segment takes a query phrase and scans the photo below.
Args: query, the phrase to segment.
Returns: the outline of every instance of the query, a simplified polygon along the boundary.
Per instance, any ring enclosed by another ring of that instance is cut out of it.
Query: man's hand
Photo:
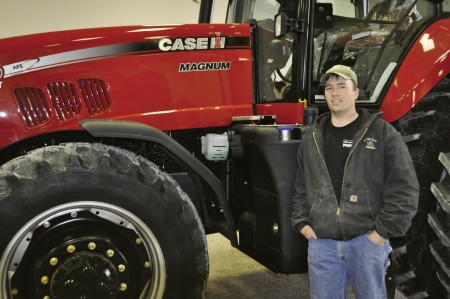
[[[381,236],[374,230],[368,234],[368,238],[374,243],[379,245],[383,245],[385,243],[385,239]]]
[[[305,225],[300,231],[300,232],[304,237],[308,239],[312,238],[317,239],[317,237],[314,231],[310,225]]]

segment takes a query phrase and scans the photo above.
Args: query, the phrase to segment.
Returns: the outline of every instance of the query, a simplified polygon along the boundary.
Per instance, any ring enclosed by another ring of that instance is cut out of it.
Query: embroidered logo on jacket
[[[364,138],[365,145],[366,143],[366,148],[368,149],[372,149],[372,150],[376,149],[376,144],[377,140],[373,138],[366,138],[365,140]]]

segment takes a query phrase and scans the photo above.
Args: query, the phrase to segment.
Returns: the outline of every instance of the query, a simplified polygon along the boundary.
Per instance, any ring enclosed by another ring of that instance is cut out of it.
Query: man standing
[[[348,282],[353,284],[358,299],[382,299],[386,298],[385,272],[389,263],[388,255],[390,250],[389,238],[405,235],[417,210],[419,187],[410,155],[401,135],[388,123],[381,119],[381,113],[371,113],[367,110],[356,110],[355,103],[358,96],[357,77],[348,66],[336,65],[327,71],[320,81],[325,85],[325,96],[330,112],[320,116],[312,127],[305,128],[298,154],[298,169],[293,200],[292,227],[309,240],[308,251],[308,259],[311,299],[342,299],[346,297]]]

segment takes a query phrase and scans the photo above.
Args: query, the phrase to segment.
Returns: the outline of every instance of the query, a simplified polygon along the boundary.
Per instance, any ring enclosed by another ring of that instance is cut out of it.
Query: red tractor
[[[450,152],[450,0],[360,0],[323,3],[306,0],[229,0],[226,24],[209,24],[215,1],[202,0],[199,24],[181,25],[137,26],[61,31],[2,39],[0,43],[0,231],[0,299],[61,298],[200,298],[204,296],[208,274],[208,253],[205,234],[219,232],[228,238],[232,245],[274,271],[282,273],[306,272],[306,241],[290,227],[291,199],[296,168],[295,157],[301,138],[301,128],[327,109],[319,79],[326,69],[337,63],[349,65],[357,73],[360,86],[359,106],[378,110],[403,134],[411,152],[421,186],[419,210],[407,235],[393,240],[392,265],[386,281],[409,298],[444,298],[450,291],[450,236],[449,155],[439,153]]]

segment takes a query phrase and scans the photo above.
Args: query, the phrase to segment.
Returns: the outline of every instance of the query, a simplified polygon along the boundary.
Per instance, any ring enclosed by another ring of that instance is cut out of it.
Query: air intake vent
[[[92,78],[86,78],[78,80],[79,87],[87,109],[89,115],[96,115],[101,113],[109,109],[111,102],[107,86],[103,80]]]
[[[27,128],[31,128],[39,126],[45,124],[49,120],[50,116],[50,111],[48,106],[45,100],[43,91],[41,89],[33,87],[25,87],[23,88],[18,88],[14,89],[14,94],[20,115],[21,115],[25,124]]]
[[[46,85],[49,92],[51,101],[59,121],[64,121],[72,118],[80,114],[81,110],[81,102],[76,93],[75,87],[71,83],[67,82],[53,82]]]

